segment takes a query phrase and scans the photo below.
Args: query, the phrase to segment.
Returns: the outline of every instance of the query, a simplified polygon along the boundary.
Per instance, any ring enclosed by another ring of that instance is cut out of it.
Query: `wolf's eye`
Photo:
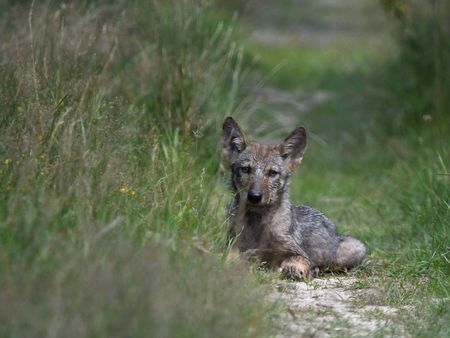
[[[268,173],[269,177],[273,177],[272,178],[277,176],[279,174],[278,172],[274,170],[270,170]]]
[[[244,167],[240,167],[239,170],[241,173],[248,174],[250,171],[250,167],[248,166]]]

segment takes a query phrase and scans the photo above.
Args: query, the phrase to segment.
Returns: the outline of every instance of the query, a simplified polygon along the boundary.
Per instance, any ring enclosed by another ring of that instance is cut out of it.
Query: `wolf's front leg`
[[[254,249],[249,249],[245,251],[241,252],[237,247],[232,247],[230,251],[228,252],[227,259],[229,262],[238,263],[256,263],[260,261],[259,256],[260,256],[259,251],[260,250]]]
[[[310,277],[310,263],[304,258],[300,256],[292,256],[285,259],[281,264],[280,269],[282,274],[285,278],[295,280],[299,280],[304,279]]]
[[[238,248],[234,247],[232,247],[229,251],[226,257],[227,259],[227,261],[235,263],[238,262],[241,258],[240,253]]]

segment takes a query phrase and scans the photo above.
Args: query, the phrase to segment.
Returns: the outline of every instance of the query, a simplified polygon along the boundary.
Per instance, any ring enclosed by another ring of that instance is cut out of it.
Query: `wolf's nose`
[[[260,192],[250,191],[249,191],[247,196],[248,200],[252,203],[258,203],[260,202],[262,198],[262,194]]]

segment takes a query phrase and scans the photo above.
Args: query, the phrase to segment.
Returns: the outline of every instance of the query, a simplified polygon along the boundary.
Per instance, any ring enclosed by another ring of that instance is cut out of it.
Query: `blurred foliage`
[[[246,270],[228,266],[221,257],[226,251],[225,185],[219,176],[219,126],[223,116],[239,111],[243,52],[233,35],[235,22],[224,20],[214,3],[205,0],[59,1],[23,1],[0,1],[2,41],[0,47],[0,282],[3,291],[0,295],[1,336],[58,336],[259,337],[271,334],[271,314],[261,290],[248,275]],[[293,200],[318,206],[338,222],[340,229],[366,241],[377,264],[362,271],[383,285],[388,303],[406,305],[431,297],[448,297],[449,176],[448,125],[438,131],[434,122],[448,117],[449,55],[449,20],[448,0],[430,1],[382,1],[386,12],[394,21],[401,56],[394,69],[387,66],[384,41],[372,45],[365,37],[353,44],[311,47],[291,45],[274,48],[250,45],[246,52],[251,58],[259,53],[260,69],[264,77],[287,58],[287,66],[270,79],[273,85],[291,92],[301,86],[301,97],[325,94],[290,122],[301,119],[311,131],[311,141],[300,181],[293,179]],[[246,113],[247,121],[262,121],[275,130],[273,107],[265,105],[266,114],[254,107]],[[303,8],[291,0],[277,14],[282,22],[286,11],[294,24]],[[313,11],[325,25],[336,13],[332,10],[325,16],[308,0],[311,12],[302,13],[307,19]],[[221,7],[247,11],[244,1],[220,1]],[[404,109],[410,123],[397,122],[398,109]],[[441,327],[433,327],[436,333],[449,325],[439,320]],[[340,12],[351,18],[350,5]],[[274,13],[262,8],[265,19]],[[439,317],[447,306],[435,311]],[[249,87],[261,87],[250,80]]]
[[[450,0],[442,0],[424,1],[418,0],[381,0],[385,12],[395,21],[395,32],[400,48],[399,71],[403,73],[402,82],[405,95],[405,100],[411,119],[420,119],[425,115],[431,114],[435,118],[448,122],[450,117],[450,98],[448,94],[450,90]]]
[[[92,337],[154,336],[161,337],[258,337],[268,334],[268,309],[246,270],[229,268],[221,257],[225,250],[225,187],[217,176],[219,161],[217,125],[236,107],[237,89],[241,74],[240,49],[231,37],[232,23],[215,20],[213,2],[203,0],[155,1],[127,1],[17,2],[7,5],[0,19],[2,34],[0,53],[0,281],[3,291],[0,296],[0,336],[27,337],[49,336]]]

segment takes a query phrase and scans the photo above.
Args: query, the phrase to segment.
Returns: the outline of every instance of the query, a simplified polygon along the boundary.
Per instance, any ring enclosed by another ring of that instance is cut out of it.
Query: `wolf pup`
[[[234,199],[230,207],[229,239],[241,253],[246,253],[273,268],[279,268],[283,276],[290,279],[302,279],[317,274],[320,268],[331,268],[345,270],[361,263],[366,255],[366,249],[363,243],[353,237],[337,235],[336,226],[323,213],[308,206],[292,206],[289,194],[289,179],[300,163],[307,145],[307,136],[305,128],[299,126],[280,145],[270,145],[248,142],[237,123],[231,116],[224,120],[222,138],[224,157],[230,166]]]

